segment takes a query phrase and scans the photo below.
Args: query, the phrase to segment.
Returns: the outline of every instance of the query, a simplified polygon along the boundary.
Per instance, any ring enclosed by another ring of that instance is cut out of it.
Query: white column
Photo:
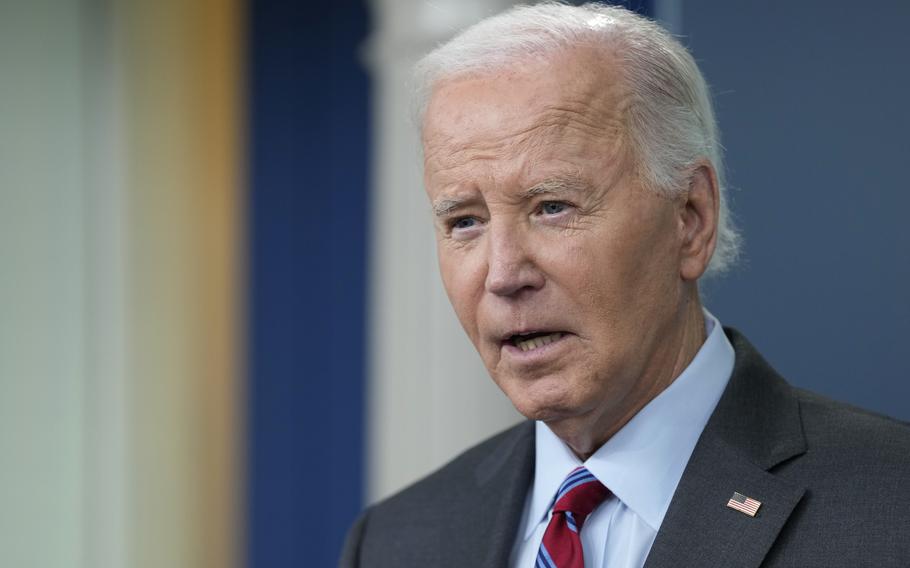
[[[85,445],[83,401],[86,395],[86,325],[85,212],[82,151],[86,139],[83,118],[83,31],[79,2],[39,1],[0,3],[0,566],[58,568],[83,566],[83,514],[87,509],[82,490]]]
[[[126,401],[124,371],[125,348],[122,184],[117,85],[115,74],[112,21],[105,6],[91,1],[42,0],[4,3],[0,9],[0,295],[0,504],[0,566],[121,568],[126,565]]]
[[[126,318],[126,255],[129,223],[126,217],[124,164],[125,146],[121,65],[122,46],[117,37],[116,19],[109,2],[84,1],[81,20],[85,30],[83,45],[86,62],[83,69],[85,101],[83,106],[86,128],[83,156],[85,176],[85,249],[86,293],[84,298],[86,317],[85,335],[86,365],[84,408],[85,446],[83,460],[83,490],[86,507],[83,512],[84,564],[85,568],[119,568],[128,566],[128,537],[130,533],[127,506],[129,486],[128,444],[131,434],[128,405],[129,389],[126,366],[129,331]]]
[[[498,388],[493,384],[456,319],[443,290],[437,268],[434,239],[428,202],[424,193],[416,127],[410,122],[410,73],[418,58],[459,30],[514,3],[506,0],[373,0],[374,34],[363,51],[373,79],[373,167],[371,205],[370,361],[367,436],[369,477],[367,493],[371,500],[382,498],[448,461],[460,451],[521,418]]]

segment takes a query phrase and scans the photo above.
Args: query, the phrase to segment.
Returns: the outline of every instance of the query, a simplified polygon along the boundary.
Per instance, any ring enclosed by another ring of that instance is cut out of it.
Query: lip
[[[542,363],[559,356],[569,347],[568,342],[575,334],[563,331],[560,338],[546,345],[527,351],[523,351],[518,347],[514,345],[507,339],[503,340],[501,344],[501,352],[503,357],[516,363],[524,365],[530,365]],[[523,335],[531,332],[522,332]],[[515,334],[511,334],[507,337],[510,337]]]
[[[551,325],[544,324],[533,327],[524,327],[512,329],[499,335],[499,341],[506,343],[515,335],[528,335],[538,333],[559,333],[568,334],[568,332],[559,328],[559,324]]]

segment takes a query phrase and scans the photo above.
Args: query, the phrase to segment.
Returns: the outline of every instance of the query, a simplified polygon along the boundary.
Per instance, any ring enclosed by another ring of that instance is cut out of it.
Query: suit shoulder
[[[348,566],[369,566],[373,568],[389,568],[403,566],[437,566],[445,564],[452,558],[462,558],[461,565],[481,565],[483,549],[476,547],[477,542],[497,536],[509,540],[514,530],[500,518],[517,519],[533,473],[534,435],[534,422],[525,422],[492,437],[467,450],[436,471],[393,495],[368,508],[352,531],[345,550]]]
[[[889,464],[901,467],[903,471],[910,472],[910,423],[847,404],[835,401],[822,395],[794,387],[799,404],[804,431],[811,452],[835,451],[846,458],[851,457],[856,460],[873,461],[879,464]]]
[[[429,504],[443,500],[459,499],[464,492],[472,491],[479,477],[483,477],[485,469],[494,469],[498,462],[506,460],[513,451],[533,450],[534,428],[533,422],[522,422],[479,443],[463,452],[438,469],[371,507],[374,512],[393,513],[400,509],[418,507],[424,508]]]
[[[906,538],[906,527],[910,519],[910,498],[903,489],[910,474],[910,425],[899,420],[835,401],[814,393],[794,388],[805,440],[805,452],[774,467],[773,473],[783,479],[805,489],[805,493],[789,519],[766,562],[768,566],[815,565],[810,559],[830,558],[826,565],[850,566],[871,565],[891,566],[910,558],[910,547]]]

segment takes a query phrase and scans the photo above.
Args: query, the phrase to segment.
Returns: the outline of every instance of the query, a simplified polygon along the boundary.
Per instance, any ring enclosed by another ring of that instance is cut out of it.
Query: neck
[[[592,413],[578,424],[547,424],[583,462],[605,443],[643,408],[667,388],[688,366],[706,340],[704,316],[697,289],[693,288],[680,312],[676,325],[672,326],[671,332],[656,342],[658,346],[642,372],[634,390],[622,403],[610,409]]]

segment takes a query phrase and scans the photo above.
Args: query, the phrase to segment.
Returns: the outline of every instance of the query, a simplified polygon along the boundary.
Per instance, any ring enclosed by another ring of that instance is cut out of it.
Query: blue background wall
[[[746,236],[745,261],[738,270],[708,288],[708,305],[725,324],[740,328],[792,383],[905,419],[910,419],[910,383],[905,356],[910,334],[910,240],[907,217],[910,203],[906,171],[910,158],[910,74],[909,3],[889,2],[866,4],[836,0],[804,2],[729,2],[721,0],[684,0],[683,28],[686,38],[714,91],[727,158],[734,208]]]
[[[335,565],[345,532],[362,505],[363,468],[365,243],[367,211],[368,81],[356,54],[367,32],[368,20],[364,5],[359,0],[337,0],[317,3],[257,0],[251,4],[250,67],[251,174],[250,207],[250,304],[248,565],[258,567],[299,566],[327,567]]]

